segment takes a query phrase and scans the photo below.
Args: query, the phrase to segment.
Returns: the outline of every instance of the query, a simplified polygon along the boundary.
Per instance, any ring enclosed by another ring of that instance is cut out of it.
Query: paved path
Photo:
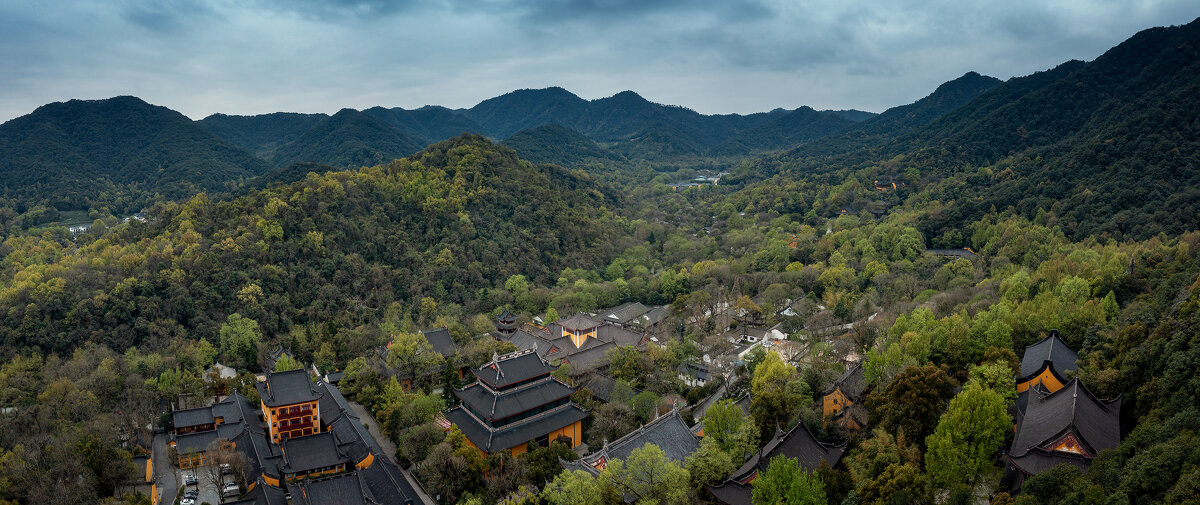
[[[396,459],[395,455],[397,450],[396,446],[388,437],[384,436],[374,416],[370,413],[361,405],[348,399],[347,403],[363,423],[367,425],[368,431],[376,440],[389,458],[395,463]],[[429,497],[409,471],[397,466],[413,488],[418,494],[424,505],[437,505],[435,501]]]
[[[369,433],[374,437],[377,442],[391,460],[395,463],[395,455],[397,451],[396,445],[387,437],[383,433],[378,423],[371,413],[366,410],[363,406],[355,402],[347,400],[347,403],[362,422],[367,425]]]
[[[170,462],[167,449],[168,434],[164,433],[154,434],[153,445],[153,455],[154,477],[162,496],[161,504],[170,505],[174,503],[180,483],[178,479],[177,469]]]

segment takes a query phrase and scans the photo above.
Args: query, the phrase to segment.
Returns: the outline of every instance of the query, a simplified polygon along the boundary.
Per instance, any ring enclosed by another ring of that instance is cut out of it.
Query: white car
[[[180,505],[195,505],[195,502],[196,503],[194,499],[190,497],[185,497],[180,500]]]
[[[227,483],[222,489],[220,494],[224,497],[231,496],[235,496],[240,494],[240,487],[235,483]]]

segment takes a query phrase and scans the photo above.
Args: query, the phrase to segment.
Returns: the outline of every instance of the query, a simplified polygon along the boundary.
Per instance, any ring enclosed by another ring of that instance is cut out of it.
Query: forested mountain
[[[271,160],[279,166],[300,162],[311,162],[346,168],[376,165],[410,155],[427,145],[420,139],[408,136],[373,116],[351,109],[343,109],[336,114],[323,120],[288,143],[275,150]]]
[[[246,184],[246,189],[262,189],[270,186],[290,184],[303,179],[310,173],[323,174],[327,172],[339,171],[340,169],[325,164],[305,162],[298,162],[291,165],[273,170],[265,174],[250,180]]]
[[[842,142],[850,133],[830,137],[779,156],[765,159],[724,182],[737,183],[780,174],[789,179],[821,173],[828,182],[857,180],[843,197],[873,193],[869,180],[896,175],[902,186],[899,196],[933,202],[922,228],[931,237],[953,234],[992,211],[1008,209],[1032,219],[1043,213],[1073,237],[1110,236],[1145,238],[1161,232],[1176,233],[1198,226],[1200,145],[1195,140],[1200,134],[1200,21],[1188,25],[1145,30],[1090,62],[1072,61],[1046,71],[1008,81],[983,92],[965,104],[902,136],[882,135],[869,142]],[[974,84],[957,96],[964,97],[989,86],[989,79],[967,75]],[[865,129],[899,114],[884,113],[855,127]],[[896,203],[896,195],[884,195]]]
[[[84,341],[99,340],[111,346],[161,345],[174,334],[214,340],[225,315],[237,311],[256,320],[268,334],[287,331],[291,326],[339,321],[351,327],[378,317],[394,303],[415,304],[424,296],[442,303],[475,304],[476,292],[516,273],[536,282],[549,282],[566,267],[589,268],[607,263],[617,245],[612,210],[618,197],[587,178],[551,165],[534,165],[518,160],[513,152],[477,136],[464,136],[433,145],[413,157],[358,171],[333,172],[262,190],[228,201],[214,201],[202,195],[181,203],[167,203],[150,210],[151,222],[125,229],[120,235],[82,247],[77,254],[3,259],[7,274],[0,300],[0,341],[7,350],[38,348],[44,351],[67,352]],[[122,264],[71,272],[70,265],[117,254]],[[60,276],[65,289],[34,294],[36,286]]]
[[[302,134],[329,117],[327,114],[310,114],[277,112],[269,114],[245,116],[213,114],[197,122],[216,135],[265,159],[269,159],[277,148],[294,140]]]
[[[577,131],[555,124],[547,124],[518,132],[501,143],[514,150],[523,159],[536,163],[550,163],[569,168],[592,168],[601,170],[613,167],[629,166],[629,161],[622,156],[598,144]]]
[[[744,154],[776,150],[794,147],[804,142],[816,139],[845,130],[856,124],[853,120],[848,119],[839,113],[826,111],[819,112],[809,107],[801,107],[769,122],[738,133],[711,150],[713,154],[724,155]]]
[[[444,107],[436,106],[426,106],[418,109],[408,110],[399,107],[388,109],[380,107],[373,107],[362,112],[379,119],[395,128],[408,136],[422,140],[428,144],[440,141],[466,133],[480,133],[484,131],[482,127],[469,118]]]
[[[108,207],[115,213],[135,211],[157,194],[161,198],[179,198],[198,192],[222,189],[239,180],[265,173],[271,166],[244,150],[219,138],[179,113],[163,107],[151,105],[135,97],[116,97],[103,100],[73,100],[45,105],[28,114],[0,125],[0,196],[14,200],[19,208],[41,202],[66,210]]]

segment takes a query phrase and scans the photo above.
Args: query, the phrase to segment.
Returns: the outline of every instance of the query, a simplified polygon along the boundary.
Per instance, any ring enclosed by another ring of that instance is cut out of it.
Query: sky
[[[705,113],[748,113],[807,105],[819,109],[858,109],[876,112],[918,100],[944,82],[971,71],[1005,79],[1047,69],[1070,59],[1090,60],[1144,28],[1188,23],[1200,16],[1197,0],[875,0],[438,0],[4,0],[0,5],[0,121],[7,121],[49,102],[133,95],[199,119],[213,113],[326,112],[375,106],[414,108],[429,104],[463,108],[516,89],[561,86],[588,100],[632,90],[654,102],[684,106]]]

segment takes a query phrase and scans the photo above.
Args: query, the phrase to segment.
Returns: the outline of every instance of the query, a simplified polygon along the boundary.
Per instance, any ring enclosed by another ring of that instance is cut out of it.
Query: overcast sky
[[[1043,70],[1070,59],[1090,60],[1143,28],[1188,23],[1200,15],[1197,0],[951,0],[947,1],[881,0],[866,2],[850,0],[185,0],[4,0],[0,5],[0,122],[22,115],[47,102],[134,95],[198,119],[212,113],[253,114],[278,111],[325,112],[374,106],[415,108],[429,103],[462,108],[515,89],[561,86],[589,100],[630,89],[658,103],[682,105],[704,113],[745,113],[808,105],[820,109],[854,108],[876,112],[921,98],[941,83],[973,70],[1004,79]]]

